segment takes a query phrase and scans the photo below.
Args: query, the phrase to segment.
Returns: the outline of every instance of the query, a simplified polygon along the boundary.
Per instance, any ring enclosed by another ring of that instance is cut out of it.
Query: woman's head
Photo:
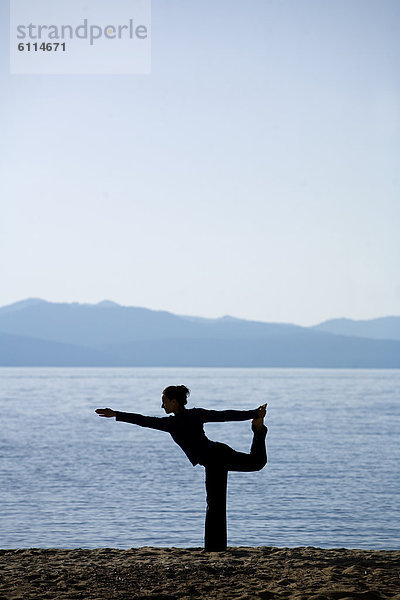
[[[162,406],[166,411],[167,413],[174,412],[178,411],[183,409],[187,403],[187,399],[190,394],[190,390],[186,386],[182,385],[176,386],[169,386],[164,389],[162,393]]]

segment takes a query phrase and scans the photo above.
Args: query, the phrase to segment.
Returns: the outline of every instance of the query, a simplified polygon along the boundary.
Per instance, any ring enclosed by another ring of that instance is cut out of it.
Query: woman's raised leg
[[[248,472],[261,470],[267,464],[266,437],[268,429],[263,425],[260,427],[255,426],[253,422],[252,428],[253,430],[253,438],[249,454],[236,451],[230,448],[226,455],[226,466],[229,471],[241,471]]]

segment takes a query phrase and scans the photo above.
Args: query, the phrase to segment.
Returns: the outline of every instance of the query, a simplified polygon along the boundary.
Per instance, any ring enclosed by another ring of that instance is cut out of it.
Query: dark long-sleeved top
[[[166,417],[150,417],[139,414],[116,411],[116,420],[134,424],[141,426],[168,432],[174,440],[181,448],[194,466],[199,463],[202,464],[212,449],[215,443],[208,439],[203,428],[204,423],[210,422],[241,421],[258,418],[258,409],[241,411],[239,410],[229,410],[219,411],[196,408],[191,409],[186,409],[177,415]]]

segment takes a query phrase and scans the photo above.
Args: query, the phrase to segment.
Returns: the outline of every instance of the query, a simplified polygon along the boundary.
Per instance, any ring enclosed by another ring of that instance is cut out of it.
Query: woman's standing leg
[[[266,404],[259,409],[264,409],[258,418],[252,420],[253,439],[249,454],[237,452],[225,444],[216,443],[214,447],[215,451],[205,465],[206,477],[207,507],[205,527],[205,550],[212,551],[221,551],[226,550],[227,544],[226,502],[228,471],[257,471],[262,469],[267,462],[266,442],[267,428],[263,423]]]
[[[216,463],[205,465],[207,504],[205,526],[205,550],[210,551],[221,551],[226,550],[227,544],[226,504],[227,483],[228,471],[224,465],[216,461]]]
[[[266,443],[267,428],[264,426],[257,428],[253,426],[254,433],[250,453],[237,452],[225,444],[216,443],[216,451],[209,461],[205,465],[205,479],[207,499],[207,504],[205,526],[205,550],[212,551],[222,551],[227,549],[227,525],[226,506],[228,471],[257,471],[262,469],[267,462]]]

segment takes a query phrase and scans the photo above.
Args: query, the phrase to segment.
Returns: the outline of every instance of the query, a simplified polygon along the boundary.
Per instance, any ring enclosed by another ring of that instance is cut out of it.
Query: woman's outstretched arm
[[[115,417],[117,421],[120,421],[135,424],[140,426],[170,432],[170,419],[167,417],[150,417],[135,413],[130,413],[118,411],[108,408],[103,409],[96,409],[95,411],[99,416],[108,418]]]
[[[265,416],[265,406],[267,405],[263,405],[258,408],[251,410],[225,410],[221,411],[202,409],[197,409],[200,417],[204,423],[209,422],[241,421],[259,418],[261,415],[261,411]]]

